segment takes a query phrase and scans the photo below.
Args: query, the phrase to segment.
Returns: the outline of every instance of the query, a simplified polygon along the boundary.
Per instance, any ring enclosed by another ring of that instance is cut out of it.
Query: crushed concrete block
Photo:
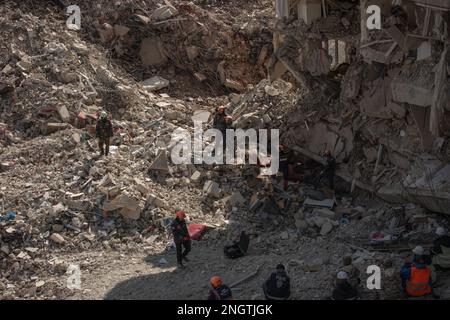
[[[63,203],[58,203],[58,204],[51,207],[50,213],[52,216],[56,216],[63,212],[67,210]]]
[[[199,171],[195,171],[190,178],[191,181],[195,183],[201,182],[200,181],[200,180],[202,176],[201,172]]]
[[[105,203],[103,206],[103,210],[109,211],[113,211],[121,208],[121,214],[126,218],[135,220],[139,219],[141,211],[139,204],[136,200],[122,193],[121,195],[114,199]]]
[[[57,111],[60,117],[63,121],[64,122],[69,122],[70,120],[70,115],[66,107],[67,106],[62,105],[58,105],[60,106],[57,106]]]
[[[32,65],[31,63],[27,61],[22,60],[18,62],[17,61],[16,65],[21,71],[26,72],[30,71],[32,67]]]
[[[419,61],[427,59],[431,57],[432,55],[432,48],[430,42],[426,41],[425,41],[421,43],[421,44],[417,49],[417,61]]]
[[[191,118],[193,122],[204,122],[202,123],[208,122],[211,116],[211,113],[208,111],[203,110],[199,110],[195,112],[194,113],[194,114]]]
[[[155,66],[164,64],[168,60],[164,52],[163,44],[160,38],[156,37],[154,38],[145,38],[141,43],[139,54],[141,61],[144,66]]]
[[[320,232],[321,235],[323,236],[329,233],[333,228],[333,226],[330,221],[326,221],[322,226]]]
[[[160,171],[169,172],[170,170],[169,166],[168,165],[168,161],[167,154],[166,150],[161,150],[158,154],[157,156],[150,166],[149,170],[153,170]]]
[[[203,188],[203,192],[209,196],[217,198],[220,196],[221,190],[219,186],[216,182],[209,180],[207,181],[206,181]]]
[[[289,239],[289,233],[287,231],[283,231],[280,235],[281,239],[285,240]]]
[[[164,209],[168,209],[169,207],[169,205],[162,199],[153,194],[149,194],[149,195],[147,198],[147,203],[154,205],[155,207],[159,207]]]
[[[10,74],[14,73],[14,68],[12,67],[8,64],[2,69],[2,73],[6,75],[10,75]]]
[[[313,212],[314,215],[317,216],[328,219],[334,219],[335,217],[335,212],[330,210],[326,208],[316,208],[318,209],[314,209]]]
[[[147,91],[156,91],[164,88],[169,86],[170,83],[169,80],[163,78],[159,76],[155,76],[151,78],[145,80],[140,83]]]
[[[61,235],[57,233],[53,233],[50,237],[50,240],[58,244],[63,244],[65,243],[65,239]]]
[[[206,80],[207,78],[204,74],[197,72],[195,74],[194,72],[194,77],[200,82],[202,82]]]
[[[170,5],[165,5],[157,9],[153,12],[151,16],[153,20],[161,21],[169,19],[177,15],[178,14],[178,10],[174,7]]]
[[[65,123],[47,123],[44,129],[45,134],[49,134],[62,130],[68,129],[70,126],[69,124]]]
[[[244,91],[245,89],[245,87],[240,83],[234,80],[226,78],[224,83],[225,87],[229,88],[233,90],[240,91]]]
[[[148,188],[145,186],[144,182],[137,178],[134,179],[136,188],[141,194],[145,196],[148,192]]]

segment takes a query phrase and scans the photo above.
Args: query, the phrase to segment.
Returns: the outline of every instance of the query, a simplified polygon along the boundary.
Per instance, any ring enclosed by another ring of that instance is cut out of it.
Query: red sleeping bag
[[[199,240],[205,231],[206,229],[206,225],[198,224],[189,224],[188,227],[188,232],[192,240]]]

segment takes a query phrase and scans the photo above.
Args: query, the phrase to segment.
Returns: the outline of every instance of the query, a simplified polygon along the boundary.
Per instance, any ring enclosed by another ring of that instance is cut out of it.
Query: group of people
[[[440,226],[436,231],[437,236],[428,255],[420,245],[413,249],[413,260],[404,264],[400,271],[401,285],[406,296],[413,297],[421,297],[429,295],[435,296],[433,292],[434,269],[450,269],[450,235]],[[352,300],[358,298],[358,287],[360,282],[359,271],[352,263],[351,257],[345,257],[341,268],[335,276],[334,288],[330,298],[334,300]],[[187,256],[191,250],[191,240],[185,219],[186,215],[184,211],[177,209],[176,216],[171,225],[176,250],[177,262],[180,268],[185,268],[183,262],[189,262]],[[290,298],[290,280],[283,264],[279,264],[263,285],[263,291],[267,300],[284,300]],[[108,156],[111,137],[113,136],[113,129],[107,113],[102,111],[96,125],[96,135],[101,156]],[[230,288],[224,284],[219,276],[214,276],[209,280],[212,287],[208,300],[227,300],[232,299],[232,293]],[[224,136],[233,119],[225,113],[225,106],[220,106],[214,117],[213,127],[221,131]],[[336,166],[336,161],[328,150],[325,155],[327,163],[324,174],[328,181],[330,188],[334,190],[334,173]],[[284,177],[284,187],[286,188],[289,177],[288,152],[282,145],[280,151],[280,167]]]

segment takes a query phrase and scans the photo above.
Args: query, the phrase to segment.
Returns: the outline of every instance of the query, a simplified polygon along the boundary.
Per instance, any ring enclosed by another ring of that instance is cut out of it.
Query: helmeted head
[[[440,227],[439,226],[436,230],[436,232],[435,232],[437,236],[445,236],[447,234],[444,228]]]
[[[222,281],[220,277],[218,276],[213,276],[210,280],[210,284],[211,284],[213,288],[217,288],[222,285]]]
[[[339,281],[344,282],[342,281],[347,281],[348,279],[348,275],[345,271],[341,271],[337,273],[337,275],[336,279]]]
[[[328,156],[326,157],[331,156],[331,150],[329,149],[328,148],[325,152],[325,156]]]
[[[184,220],[186,216],[185,212],[181,210],[180,210],[176,212],[176,217],[181,220]]]
[[[424,255],[424,248],[421,246],[417,246],[413,249],[413,253],[418,256],[420,256]]]
[[[279,272],[285,271],[285,267],[284,265],[280,263],[280,265],[279,263],[276,267],[276,271]]]
[[[108,114],[107,113],[106,111],[102,111],[100,114],[100,119],[103,120],[107,119]]]

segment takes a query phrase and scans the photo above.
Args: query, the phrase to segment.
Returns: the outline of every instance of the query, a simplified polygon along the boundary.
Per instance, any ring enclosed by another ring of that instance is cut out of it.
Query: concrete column
[[[289,0],[275,0],[275,4],[276,18],[281,19],[285,17],[289,17]]]

